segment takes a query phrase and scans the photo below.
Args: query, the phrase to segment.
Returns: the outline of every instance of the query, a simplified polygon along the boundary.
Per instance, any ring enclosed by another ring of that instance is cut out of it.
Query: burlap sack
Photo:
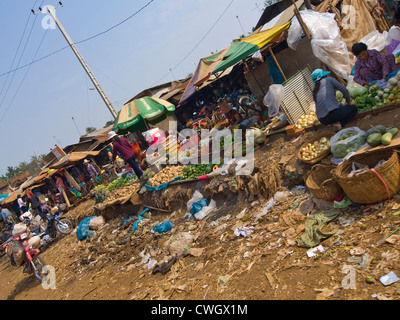
[[[90,220],[89,229],[92,230],[99,230],[106,222],[103,216],[99,216]]]
[[[38,249],[41,245],[41,238],[39,236],[35,236],[28,239],[28,241],[29,245],[34,249]]]

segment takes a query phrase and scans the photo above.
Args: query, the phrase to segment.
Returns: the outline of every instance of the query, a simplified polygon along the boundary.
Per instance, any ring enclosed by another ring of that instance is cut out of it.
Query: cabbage
[[[355,86],[357,87],[352,87],[348,88],[349,93],[351,98],[355,98],[362,95],[368,91],[368,89],[364,87],[360,86]]]
[[[398,81],[399,80],[395,77],[393,77],[389,79],[389,84],[393,86],[396,86]]]
[[[338,91],[336,91],[336,100],[339,102],[341,102],[343,98],[343,96],[342,92]]]

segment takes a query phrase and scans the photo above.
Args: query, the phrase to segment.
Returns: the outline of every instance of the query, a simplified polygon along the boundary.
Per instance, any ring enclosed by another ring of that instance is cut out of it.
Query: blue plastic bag
[[[204,207],[208,206],[210,204],[210,200],[205,198],[201,199],[201,200],[194,203],[193,202],[191,213],[193,217],[197,212],[198,212]]]
[[[132,228],[132,232],[135,232],[137,229],[140,223],[143,219],[143,214],[150,210],[147,208],[138,215],[138,220],[136,220]]]
[[[76,234],[77,236],[78,241],[86,240],[87,239],[95,236],[97,234],[93,231],[89,230],[89,227],[91,219],[98,217],[96,216],[92,216],[94,217],[90,217],[83,219],[77,228]]]
[[[154,232],[160,233],[164,233],[169,231],[169,230],[173,228],[173,226],[171,222],[169,221],[164,221],[166,222],[160,223],[158,224],[153,227]]]

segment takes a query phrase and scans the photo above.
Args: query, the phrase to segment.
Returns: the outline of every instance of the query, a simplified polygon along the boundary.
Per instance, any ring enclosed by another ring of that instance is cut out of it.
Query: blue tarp
[[[6,193],[1,195],[0,196],[0,202],[1,202],[7,198],[10,194],[11,193]]]

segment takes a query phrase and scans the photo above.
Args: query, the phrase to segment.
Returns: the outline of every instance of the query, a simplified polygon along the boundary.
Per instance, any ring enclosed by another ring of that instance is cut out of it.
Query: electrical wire
[[[2,122],[4,118],[8,111],[15,99],[18,94],[19,90],[21,89],[22,85],[26,78],[30,70],[31,66],[31,64],[26,71],[24,76],[19,85],[17,90],[14,95],[9,105],[8,106],[0,119],[0,123]],[[46,30],[37,49],[33,58],[33,60],[35,59],[42,45],[47,34],[47,31],[49,30]]]
[[[22,43],[22,41],[25,35],[31,16],[30,12],[26,23],[20,40],[16,51],[12,62],[10,67],[10,71],[11,72],[12,69]],[[1,96],[4,90],[4,88],[8,80],[10,73],[8,75],[7,76],[5,81],[0,92],[0,96]],[[38,0],[36,0],[33,6],[34,8]]]
[[[36,19],[36,16],[35,18],[28,36],[26,40],[21,54],[18,61],[17,66],[18,67],[19,66],[26,49],[28,43],[31,36]],[[15,70],[6,90],[0,103],[0,109],[4,102],[10,88],[15,76],[16,72]],[[28,18],[23,34],[23,35],[18,46],[18,48],[13,60],[12,65],[14,64],[18,52],[24,36],[28,25],[29,23],[30,18]],[[1,91],[2,93],[5,86],[8,79],[8,75]],[[34,5],[36,5],[36,1]]]
[[[74,43],[76,44],[80,44],[86,42],[106,33],[107,33],[112,30],[126,22],[138,14],[146,8],[153,2],[156,0],[150,0],[149,2],[133,14],[131,15],[127,18],[117,24],[102,32],[96,34],[90,37],[80,41]],[[19,70],[28,67],[33,64],[43,60],[60,52],[64,50],[70,46],[66,46],[64,47],[59,49],[47,55],[42,57],[22,66],[16,68],[7,72],[0,74],[0,77],[4,76],[8,74]]]
[[[189,55],[193,53],[196,48],[200,45],[203,40],[207,37],[217,24],[222,18],[234,1],[235,0],[232,0],[217,20],[203,37],[194,47],[193,49],[189,51],[189,53],[185,55],[185,56],[176,66],[169,70],[170,71],[163,76],[163,77],[153,84],[150,86],[153,86],[159,83],[171,73],[171,75],[173,70],[174,70],[182,64],[189,56]]]

